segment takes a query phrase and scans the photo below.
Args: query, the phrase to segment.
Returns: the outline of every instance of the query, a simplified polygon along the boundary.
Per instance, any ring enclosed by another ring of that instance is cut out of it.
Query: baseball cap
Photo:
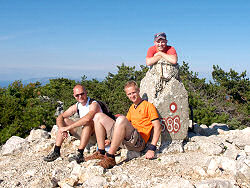
[[[154,35],[154,40],[157,41],[160,39],[165,39],[166,41],[166,34],[163,32],[161,32]]]

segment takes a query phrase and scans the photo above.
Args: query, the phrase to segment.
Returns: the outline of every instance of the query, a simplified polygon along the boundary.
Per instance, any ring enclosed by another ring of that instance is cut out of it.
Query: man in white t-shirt
[[[64,112],[57,117],[56,121],[58,129],[54,151],[49,154],[44,159],[45,161],[50,162],[56,160],[60,155],[60,149],[64,139],[68,137],[68,131],[73,135],[80,138],[80,144],[77,153],[70,158],[70,160],[76,160],[78,164],[84,161],[84,157],[83,153],[85,148],[89,141],[92,134],[94,134],[94,124],[93,119],[96,113],[103,111],[97,101],[90,102],[90,98],[87,96],[87,92],[84,86],[77,84],[73,89],[73,95],[77,101],[77,103],[71,106]],[[77,121],[74,121],[68,118],[78,112],[81,118]]]

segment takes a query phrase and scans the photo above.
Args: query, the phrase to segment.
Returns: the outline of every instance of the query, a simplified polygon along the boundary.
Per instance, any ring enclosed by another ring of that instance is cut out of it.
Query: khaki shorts
[[[81,135],[83,127],[81,125],[80,127],[76,127],[75,130],[75,134],[73,134],[73,136],[80,140],[81,139]],[[93,133],[90,137],[89,143],[94,144],[98,143],[97,142],[95,133]]]
[[[140,151],[144,150],[144,149],[146,145],[146,144],[144,140],[140,134],[137,130],[137,129],[134,128],[134,129],[129,140],[125,140],[125,138],[122,143],[127,149],[132,151],[136,151],[140,152]],[[107,131],[107,137],[112,143],[112,138],[114,129],[114,125],[108,133]]]

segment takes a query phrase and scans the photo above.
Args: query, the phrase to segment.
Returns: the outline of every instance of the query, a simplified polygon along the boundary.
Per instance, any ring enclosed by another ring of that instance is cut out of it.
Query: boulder
[[[102,176],[104,172],[104,168],[100,166],[92,166],[92,165],[87,167],[83,167],[82,166],[81,171],[79,175],[79,181],[81,182],[85,182],[85,181],[93,178],[94,177],[98,176],[98,177]]]
[[[95,176],[87,180],[83,183],[83,187],[95,188],[108,187],[104,185],[108,184],[107,183],[107,181],[104,177],[100,176]]]
[[[171,142],[174,140],[184,140],[187,136],[188,129],[189,125],[189,113],[188,94],[183,84],[179,79],[178,69],[178,65],[173,65],[161,59],[157,64],[153,65],[151,69],[147,72],[145,77],[141,81],[140,90],[140,94],[142,98],[154,104],[157,109],[159,114],[162,127],[161,141],[162,145],[170,146],[167,142]]]
[[[28,141],[31,142],[37,140],[48,139],[50,136],[47,131],[40,129],[34,129],[32,130],[31,130],[30,134],[27,138]]]
[[[236,170],[237,168],[236,175],[236,181],[244,187],[245,185],[245,187],[250,186],[250,156],[245,156],[247,157],[242,157],[241,159],[236,161]]]
[[[14,153],[14,152],[17,153],[21,151],[24,144],[28,142],[24,139],[20,137],[16,136],[12,136],[12,137],[8,139],[6,143],[2,146],[2,150],[1,151],[2,155],[10,155]]]

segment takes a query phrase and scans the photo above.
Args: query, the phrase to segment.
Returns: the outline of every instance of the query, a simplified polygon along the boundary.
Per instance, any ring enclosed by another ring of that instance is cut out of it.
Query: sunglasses
[[[82,93],[74,95],[74,96],[78,98],[80,96],[84,95],[85,93],[83,91]]]

